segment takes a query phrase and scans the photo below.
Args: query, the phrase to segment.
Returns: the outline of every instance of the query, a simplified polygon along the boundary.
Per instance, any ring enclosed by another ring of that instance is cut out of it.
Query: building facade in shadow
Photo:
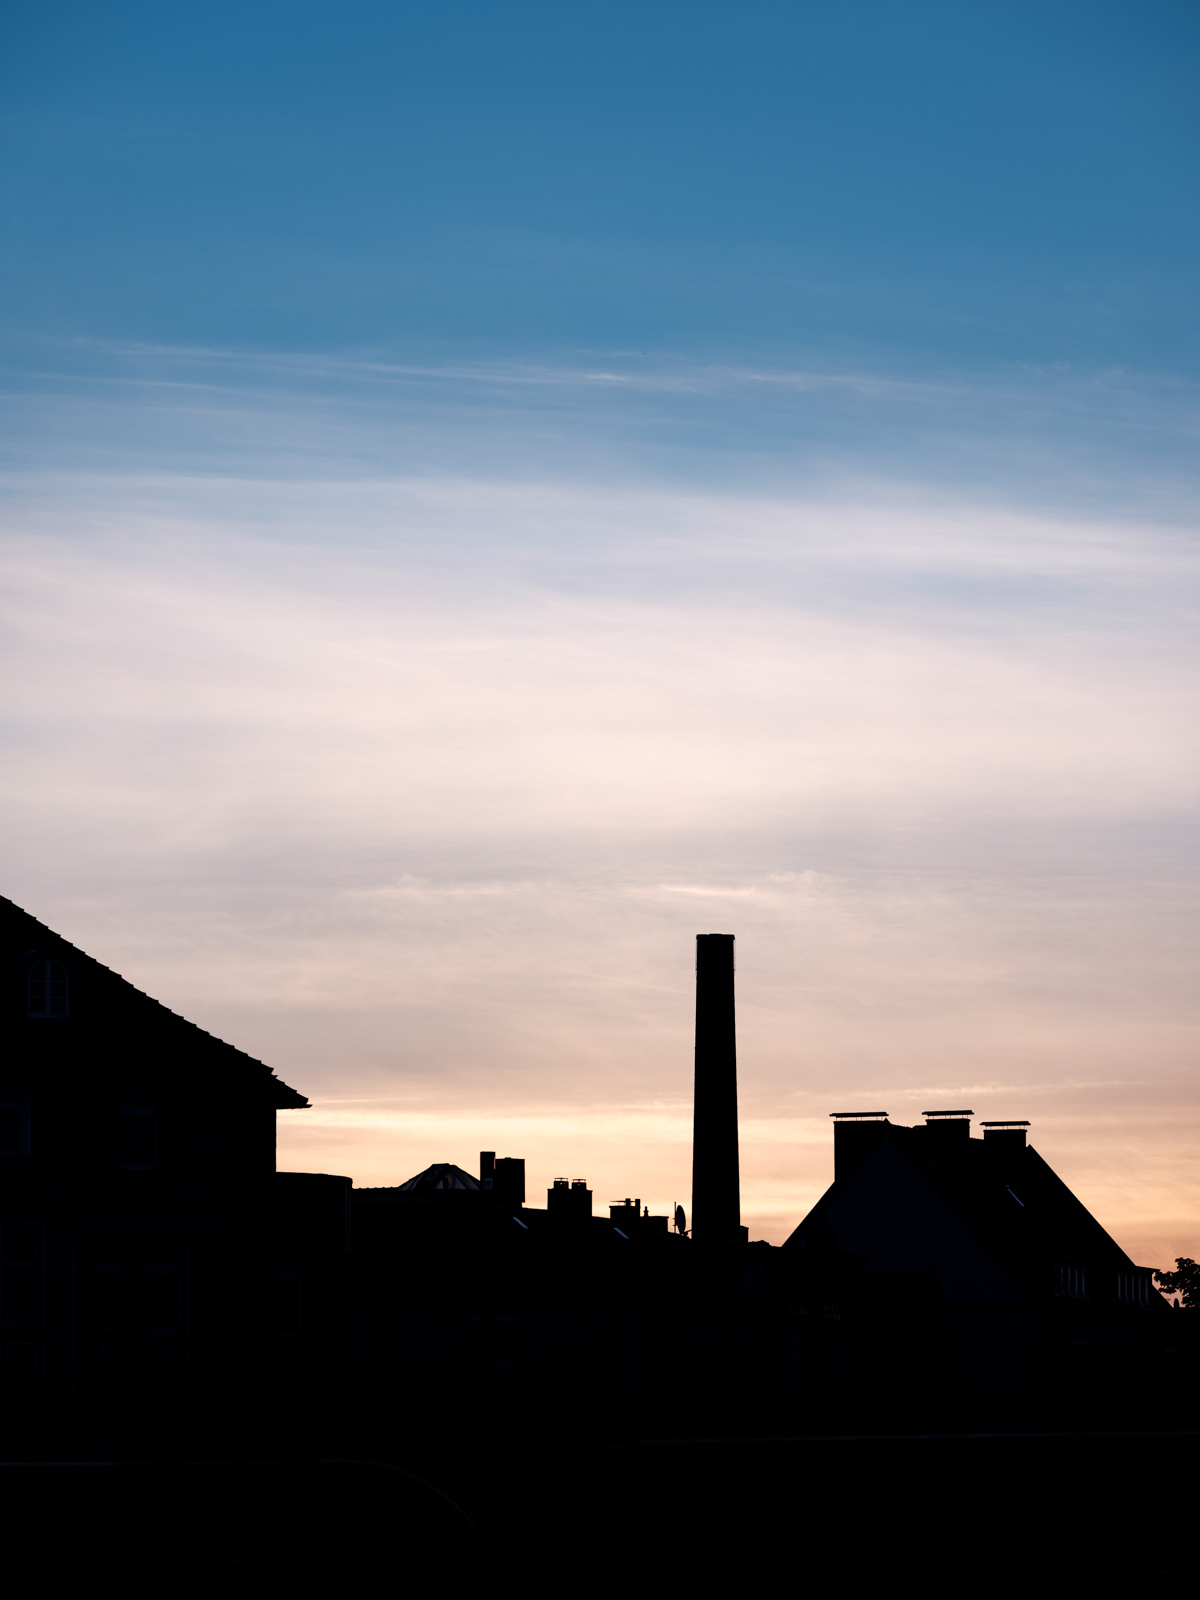
[[[1154,1289],[1152,1269],[1136,1266],[1027,1141],[1027,1122],[984,1122],[981,1138],[971,1138],[971,1110],[926,1111],[923,1127],[896,1126],[882,1113],[834,1113],[835,1182],[787,1241],[786,1249],[804,1249],[829,1238],[861,1258],[866,1281],[888,1297],[897,1324],[894,1338],[875,1342],[876,1381],[881,1390],[898,1389],[903,1368],[912,1364],[900,1311],[905,1285],[924,1282],[943,1310],[948,1352],[934,1392],[941,1412],[978,1426],[1119,1426],[1154,1416],[1153,1396],[1179,1395],[1182,1324]]]
[[[182,1019],[6,901],[0,903],[3,1059],[0,1065],[0,1363],[11,1422],[68,1448],[105,1450],[124,1439],[169,1439],[202,1425],[218,1434],[235,1426],[246,1396],[277,1383],[289,1360],[277,1332],[310,1324],[326,1346],[336,1341],[343,1311],[335,1262],[348,1246],[350,1180],[275,1172],[276,1110],[307,1107],[308,1102],[261,1063]]]

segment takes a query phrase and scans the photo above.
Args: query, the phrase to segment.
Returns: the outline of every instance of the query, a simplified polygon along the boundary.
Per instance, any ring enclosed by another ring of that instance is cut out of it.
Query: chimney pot
[[[555,1179],[552,1188],[547,1191],[547,1209],[556,1213],[587,1217],[592,1215],[592,1193],[587,1187],[585,1180],[576,1179],[569,1182],[565,1179]]]

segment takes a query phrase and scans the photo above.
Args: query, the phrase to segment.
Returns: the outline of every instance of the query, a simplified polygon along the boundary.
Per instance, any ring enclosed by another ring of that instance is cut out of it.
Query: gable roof
[[[966,1138],[950,1141],[925,1127],[910,1128],[885,1122],[876,1124],[877,1133],[860,1145],[861,1159],[835,1181],[785,1243],[801,1244],[808,1231],[825,1225],[839,1202],[871,1164],[873,1147],[886,1141],[907,1161],[990,1254],[1017,1280],[1033,1290],[1044,1281],[1044,1267],[1051,1262],[1134,1270],[1134,1263],[1034,1148],[1017,1143]]]
[[[197,1096],[216,1090],[284,1109],[306,1109],[309,1100],[275,1076],[269,1067],[168,1009],[4,897],[0,897],[0,1023],[8,1061],[70,1076],[83,1071],[194,1091]],[[30,964],[38,959],[59,961],[67,970],[70,998],[66,1018],[30,1018],[24,989]]]
[[[482,1182],[453,1163],[435,1163],[397,1187],[400,1192],[454,1191],[482,1191]]]

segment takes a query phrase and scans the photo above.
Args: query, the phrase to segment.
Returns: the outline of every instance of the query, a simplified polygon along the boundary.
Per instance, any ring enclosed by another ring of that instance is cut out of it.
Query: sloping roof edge
[[[119,985],[144,1006],[154,1008],[168,1025],[187,1030],[199,1040],[208,1041],[266,1077],[266,1082],[260,1087],[270,1093],[275,1109],[308,1109],[311,1104],[306,1097],[279,1078],[269,1066],[175,1012],[90,955],[6,897],[0,895],[0,915],[7,915],[25,924],[37,943],[48,943],[70,954],[72,959],[103,974],[109,982]]]
[[[994,1219],[973,1202],[972,1189],[983,1175],[977,1165],[964,1184],[957,1163],[940,1163],[911,1136],[923,1130],[890,1123],[879,1142],[889,1141],[996,1261],[1019,1281],[1028,1274],[1031,1248],[1044,1251],[1050,1242],[1045,1238],[1025,1246],[1016,1242],[1010,1229],[996,1227]],[[1136,1265],[1104,1226],[1033,1146],[1027,1146],[1022,1153],[1026,1169],[1035,1171],[1040,1182],[1052,1190],[1060,1218],[1065,1215],[1091,1237],[1086,1243],[1115,1266]],[[799,1245],[806,1231],[823,1226],[830,1206],[855,1178],[857,1167],[844,1181],[831,1183],[785,1241],[785,1247]],[[986,1180],[1006,1188],[1005,1174],[988,1172]],[[1025,1204],[1008,1188],[1015,1204]]]

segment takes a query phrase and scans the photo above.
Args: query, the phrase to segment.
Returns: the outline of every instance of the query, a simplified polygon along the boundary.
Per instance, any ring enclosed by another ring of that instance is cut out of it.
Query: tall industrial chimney
[[[699,1240],[738,1240],[747,1237],[740,1224],[740,1197],[734,991],[734,936],[721,934],[697,935],[697,970],[692,1211],[692,1237]]]

